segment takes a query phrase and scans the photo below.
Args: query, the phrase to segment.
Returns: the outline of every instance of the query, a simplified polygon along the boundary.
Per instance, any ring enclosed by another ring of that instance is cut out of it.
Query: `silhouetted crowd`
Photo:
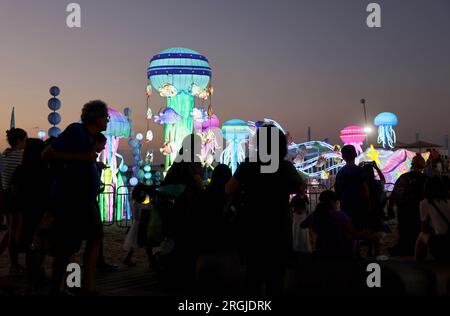
[[[448,261],[450,257],[449,221],[450,217],[448,165],[433,156],[427,161],[418,153],[411,162],[411,171],[400,176],[389,196],[385,190],[385,178],[375,162],[356,165],[357,152],[353,146],[343,146],[342,157],[347,163],[336,175],[334,190],[323,190],[313,212],[308,213],[309,195],[306,181],[288,160],[286,136],[273,125],[262,125],[276,133],[256,133],[257,147],[252,157],[239,165],[234,175],[226,164],[215,165],[210,179],[204,179],[205,169],[196,150],[201,148],[201,138],[193,134],[185,138],[179,153],[180,157],[170,168],[160,186],[136,185],[132,193],[133,222],[124,241],[125,257],[122,264],[134,267],[133,255],[137,247],[145,248],[151,269],[159,273],[161,282],[182,293],[191,289],[204,294],[226,294],[226,285],[238,284],[241,271],[245,277],[242,287],[245,294],[273,296],[283,294],[287,268],[306,262],[317,264],[324,262],[355,262],[369,258],[378,259],[382,254],[380,247],[382,239],[392,231],[385,222],[396,217],[398,221],[398,244],[389,250],[390,256],[414,256],[419,261],[429,257],[441,261]],[[54,257],[51,280],[51,295],[67,294],[65,279],[67,266],[85,241],[82,287],[71,291],[76,295],[95,295],[96,268],[109,265],[103,261],[103,230],[97,198],[102,192],[101,173],[105,166],[97,162],[97,156],[104,148],[107,140],[103,135],[109,120],[107,105],[101,101],[92,101],[83,106],[80,123],[71,124],[57,137],[45,141],[29,138],[23,129],[13,128],[6,133],[10,147],[3,152],[1,162],[1,210],[6,232],[0,243],[0,255],[8,248],[10,260],[10,275],[25,275],[31,288],[42,286],[47,278],[42,266],[46,256]],[[268,164],[260,155],[260,146],[269,147],[276,136],[280,163],[276,172],[264,173],[261,167]],[[25,268],[19,264],[18,255],[26,252]]]

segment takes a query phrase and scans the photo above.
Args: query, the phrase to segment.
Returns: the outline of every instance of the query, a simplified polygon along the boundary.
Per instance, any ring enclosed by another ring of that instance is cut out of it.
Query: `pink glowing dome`
[[[366,138],[366,134],[363,128],[359,126],[353,125],[352,126],[348,126],[343,129],[340,133],[340,137],[344,144],[344,145],[349,144],[362,144]]]
[[[218,118],[215,114],[211,114],[213,115],[209,117],[202,123],[202,131],[205,132],[216,128],[220,128],[220,123]]]

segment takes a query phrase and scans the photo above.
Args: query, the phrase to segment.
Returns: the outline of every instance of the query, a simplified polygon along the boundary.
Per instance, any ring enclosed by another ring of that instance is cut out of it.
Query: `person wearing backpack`
[[[417,240],[415,257],[418,262],[426,258],[427,251],[427,246],[434,258],[440,261],[450,261],[450,205],[448,201],[448,188],[442,179],[438,177],[434,177],[427,180],[424,193],[425,198],[420,204],[420,213],[422,224],[421,232]]]
[[[416,240],[420,232],[420,220],[419,203],[423,200],[424,184],[428,178],[423,172],[426,165],[424,158],[419,153],[412,159],[411,171],[404,174],[396,181],[394,188],[389,199],[388,210],[388,219],[395,218],[394,206],[397,206],[398,233],[398,243],[393,247],[388,250],[392,256],[414,256]]]

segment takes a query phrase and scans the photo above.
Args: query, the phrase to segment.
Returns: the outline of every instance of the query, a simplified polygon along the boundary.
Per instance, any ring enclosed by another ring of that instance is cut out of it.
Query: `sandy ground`
[[[120,268],[124,268],[122,264],[121,264],[126,254],[122,246],[126,235],[127,229],[126,227],[119,227],[116,223],[108,226],[104,226],[104,255],[106,262],[116,265]],[[383,255],[387,255],[387,248],[393,246],[396,242],[396,225],[395,221],[391,221],[389,225],[392,231],[392,233],[386,235],[382,242],[381,252]],[[9,266],[10,262],[7,250],[0,257],[0,277],[7,276],[9,272]],[[147,257],[144,249],[140,248],[136,250],[133,258],[139,266],[147,266]],[[80,252],[73,257],[73,262],[81,262],[82,260],[83,247]],[[48,258],[44,264],[44,268],[49,269],[52,263],[52,258]],[[20,264],[25,265],[25,258],[24,254],[19,255]],[[0,232],[0,238],[3,238],[5,232]],[[362,251],[363,255],[365,250],[363,247]]]

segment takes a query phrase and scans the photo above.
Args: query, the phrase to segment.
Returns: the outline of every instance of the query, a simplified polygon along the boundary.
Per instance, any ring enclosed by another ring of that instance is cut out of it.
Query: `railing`
[[[131,217],[133,217],[133,213],[131,208],[132,206],[132,202],[130,198],[130,196],[133,187],[128,185],[128,186],[124,185],[126,186],[121,186],[117,188],[116,198],[117,204],[122,202],[122,207],[116,205],[115,210],[121,209],[123,211],[125,208],[125,212],[129,212],[130,217],[128,214],[120,214],[122,215],[120,221],[115,215],[117,227],[118,226],[122,228],[126,228],[129,227],[134,219]],[[128,208],[127,206],[123,204],[128,202]]]
[[[130,195],[132,187],[130,186],[121,186],[116,189],[113,185],[106,185],[104,191],[100,193],[98,198],[101,215],[102,222],[104,226],[110,226],[116,224],[122,228],[126,228],[130,226],[132,221],[131,216],[131,202]]]
[[[115,199],[115,193],[116,191],[114,186],[109,184],[104,186],[104,188],[103,192],[99,194],[99,196],[98,200],[102,222],[104,226],[110,226],[114,223],[114,219]],[[109,211],[111,207],[113,210]]]
[[[129,228],[133,220],[132,216],[130,195],[133,187],[131,186],[121,186],[116,189],[114,186],[109,185],[107,190],[100,194],[100,198],[105,195],[113,196],[113,214],[107,220],[103,220],[103,225],[110,226],[115,223],[119,228]],[[313,212],[319,202],[319,197],[322,192],[330,188],[322,184],[309,184],[307,187],[307,194],[309,202],[307,208],[308,213]],[[394,184],[392,183],[385,183],[385,191],[388,198]],[[124,210],[128,214],[123,214]],[[120,210],[121,214],[117,214]],[[111,198],[107,199],[111,201]]]

